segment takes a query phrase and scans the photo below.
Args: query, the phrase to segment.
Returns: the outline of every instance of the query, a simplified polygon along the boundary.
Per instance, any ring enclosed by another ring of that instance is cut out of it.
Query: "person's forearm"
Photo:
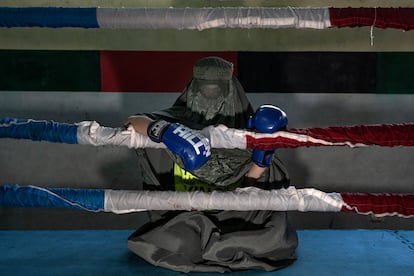
[[[247,172],[245,176],[249,178],[258,179],[262,176],[263,172],[267,169],[265,167],[261,167],[254,163],[253,163],[251,167],[248,172]]]
[[[147,136],[147,130],[150,124],[153,120],[144,115],[136,115],[126,118],[128,119],[124,122],[124,126],[127,127],[132,126],[136,132],[140,133],[142,135]]]

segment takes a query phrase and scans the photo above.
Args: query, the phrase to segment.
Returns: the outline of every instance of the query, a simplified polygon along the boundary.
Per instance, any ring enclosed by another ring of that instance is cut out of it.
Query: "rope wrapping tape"
[[[405,31],[414,29],[414,8],[405,8],[397,7],[395,8],[329,8],[330,20],[333,27],[352,27],[371,26],[384,29],[387,28],[401,29]]]
[[[68,27],[91,28],[98,28],[99,26],[96,17],[96,8],[71,8],[49,7],[45,8],[41,7],[21,8],[14,8],[2,7],[0,10],[0,27],[40,27],[57,28]]]
[[[325,146],[336,146],[363,147],[375,145],[388,147],[401,146],[414,146],[414,122],[404,124],[392,124],[345,126],[318,128],[291,129],[270,134],[255,133],[251,131],[229,128],[223,125],[210,126],[200,131],[210,139],[210,143],[213,148],[265,149]],[[85,121],[74,124],[61,123],[50,121],[40,121],[23,119],[7,118],[0,121],[0,138],[29,139],[37,141],[44,141],[74,144],[82,144],[98,146],[106,145],[123,146],[131,148],[165,148],[165,144],[152,142],[148,137],[136,133],[133,129],[115,128],[100,126],[96,121]]]
[[[121,8],[97,8],[97,15],[100,28],[118,28],[122,29],[127,28],[154,29],[172,28],[181,30],[184,29],[192,29],[203,30],[217,28],[266,28],[270,29],[281,28],[301,28],[324,29],[330,27],[329,8],[307,8],[263,7],[250,7],[190,8],[135,8],[129,9]]]
[[[210,193],[200,192],[202,191],[190,192],[158,191],[126,191],[106,190],[105,197],[105,210],[110,212],[119,213],[127,213],[148,210],[229,210],[239,211],[260,210],[288,211],[292,210],[306,212],[306,211],[339,212],[343,205],[343,201],[338,193],[326,193],[312,188],[302,189],[297,189],[293,186],[286,189],[272,190],[263,190],[252,187],[248,187],[230,192],[214,191]]]
[[[0,206],[9,207],[23,207],[28,208],[32,207],[39,208],[72,208],[95,212],[99,211],[103,211],[104,205],[104,190],[100,189],[83,189],[61,188],[45,188],[33,186],[5,185],[0,185]]]
[[[345,203],[342,209],[343,212],[351,211],[355,212],[359,214],[363,214],[367,215],[372,214],[378,217],[387,216],[391,216],[395,215],[406,218],[414,216],[414,194],[391,194],[387,193],[381,194],[357,193],[340,193]]]
[[[288,211],[292,210],[303,211],[340,212],[343,205],[343,201],[338,193],[326,193],[312,188],[300,189],[293,187],[276,190],[263,190],[252,187],[245,188],[230,192],[215,191],[208,193],[199,191],[193,192],[158,191],[141,191],[90,189],[58,188],[45,188],[33,186],[4,185],[0,187],[0,206],[9,207],[75,208],[95,212],[104,211],[119,214],[151,210],[234,210],[238,211],[261,210]]]
[[[305,7],[232,7],[198,8],[119,8],[91,7],[87,8],[37,7],[0,7],[0,27],[37,27],[60,28],[65,27],[126,29],[130,28],[141,29],[193,29],[202,30],[216,28],[300,28],[327,29],[331,27],[350,27],[371,26],[379,28],[388,28],[401,29],[406,31],[414,29],[414,8],[399,7],[395,8],[351,8]]]
[[[251,149],[255,148],[260,149],[289,148],[323,146],[335,146],[364,147],[373,145],[390,147],[397,146],[414,146],[414,123],[409,123],[405,124],[360,125],[354,126],[344,126],[320,128],[313,128],[291,129],[270,134],[257,133],[250,131],[229,128],[223,125],[210,126],[200,131],[207,137],[209,137],[212,148],[228,148]],[[162,144],[153,142],[148,138],[133,131],[133,129],[124,130],[104,127],[95,122],[84,121],[78,124],[78,138],[79,144],[85,144],[102,145],[107,144],[127,146],[131,148],[159,147],[166,147]]]
[[[291,148],[317,146],[338,146],[361,147],[376,145],[377,146],[391,147],[396,146],[414,146],[414,123],[408,123],[406,124],[392,124],[370,125],[363,125],[340,127],[313,128],[293,129],[278,132],[269,135],[263,134],[246,134],[247,144],[247,148],[269,149],[270,148]]]
[[[329,8],[324,8],[256,7],[230,7],[208,8],[107,8],[94,7],[88,8],[36,7],[15,8],[7,7],[0,7],[0,27],[43,27],[54,28],[69,27],[92,28],[133,29],[193,29],[202,30],[216,28],[301,28],[324,29],[330,27]]]
[[[111,212],[117,214],[121,214],[152,210],[224,210],[243,211],[258,210],[315,212],[354,212],[365,215],[374,215],[379,217],[388,216],[397,216],[405,218],[414,217],[414,194],[381,194],[359,193],[328,193],[312,188],[297,189],[292,186],[285,189],[271,190],[264,190],[253,187],[241,188],[231,192],[214,191],[209,193],[199,191],[193,192],[158,191],[138,191],[98,189],[48,188],[32,186],[0,185],[0,206],[6,207],[45,208],[74,208],[92,212]]]
[[[46,141],[55,143],[76,144],[78,143],[77,138],[78,126],[74,124],[70,124],[41,120],[24,119],[10,118],[6,118],[0,121],[0,138],[26,139],[36,141]]]

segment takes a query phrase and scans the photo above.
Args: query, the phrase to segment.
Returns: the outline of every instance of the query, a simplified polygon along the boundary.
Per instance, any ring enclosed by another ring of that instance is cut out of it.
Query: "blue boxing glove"
[[[210,142],[209,139],[199,132],[177,123],[171,123],[164,120],[159,120],[151,123],[146,131],[151,140],[158,143],[163,142],[169,150],[180,157],[184,164],[185,169],[189,171],[193,171],[205,164],[208,160],[211,154]]]
[[[247,124],[247,128],[256,130],[261,133],[273,133],[281,129],[285,129],[287,127],[288,121],[286,113],[278,107],[271,105],[261,105],[256,111],[254,115],[250,117]],[[270,165],[275,149],[267,150],[263,150],[253,149],[252,155],[252,159],[258,166],[263,167],[267,167]]]

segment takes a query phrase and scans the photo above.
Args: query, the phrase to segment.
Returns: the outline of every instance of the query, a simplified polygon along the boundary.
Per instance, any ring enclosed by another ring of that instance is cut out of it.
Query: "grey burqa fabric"
[[[259,269],[270,271],[284,267],[294,262],[296,249],[298,241],[296,232],[288,225],[286,212],[258,211],[206,211],[176,212],[178,211],[151,212],[151,221],[131,235],[128,240],[128,246],[130,250],[152,264],[182,272],[222,272],[252,269]],[[180,122],[194,129],[201,129],[206,126],[222,124],[235,128],[245,129],[248,117],[254,113],[241,85],[233,75],[233,64],[219,57],[208,57],[200,60],[194,65],[193,78],[180,96],[171,108],[146,115],[155,119],[160,118],[174,122]],[[271,165],[258,181],[245,181],[244,176],[251,165],[251,151],[234,149],[212,149],[211,158],[206,164],[192,173],[203,182],[222,188],[229,187],[235,183],[246,186],[251,184],[267,188],[279,188],[289,185],[289,179],[286,169],[275,155]],[[150,189],[174,190],[174,180],[172,170],[174,163],[181,164],[181,159],[165,150],[138,150],[145,188]]]

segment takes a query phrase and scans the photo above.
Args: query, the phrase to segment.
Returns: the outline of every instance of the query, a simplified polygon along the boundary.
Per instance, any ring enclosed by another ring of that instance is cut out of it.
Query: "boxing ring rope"
[[[307,7],[253,7],[179,8],[175,7],[159,8],[118,8],[96,7],[23,7],[0,7],[0,27],[33,27],[62,28],[66,27],[87,28],[138,29],[163,29],[167,28],[178,29],[202,30],[216,28],[266,28],[270,29],[285,28],[297,28],[326,29],[334,27],[355,27],[368,26],[380,28],[388,28],[401,29],[406,31],[414,29],[414,9],[402,7],[394,8],[359,8]]]
[[[388,124],[345,126],[318,128],[294,128],[273,133],[257,133],[252,131],[229,128],[223,125],[205,127],[201,132],[210,139],[211,148],[228,148],[251,149],[255,148],[263,150],[269,149],[326,146],[347,146],[351,148],[373,146],[393,147],[398,146],[414,146],[414,123]],[[28,139],[35,141],[44,141],[60,143],[100,146],[106,145],[121,146],[132,148],[165,148],[164,144],[151,141],[148,137],[135,132],[132,128],[115,128],[102,126],[95,121],[85,121],[73,124],[42,120],[7,118],[0,121],[0,138]]]
[[[275,190],[262,190],[254,187],[240,188],[232,192],[215,191],[208,193],[199,191],[193,192],[158,191],[136,191],[101,189],[44,188],[32,186],[2,185],[0,189],[0,206],[7,207],[27,207],[71,208],[94,212],[111,212],[117,214],[121,214],[152,210],[224,210],[241,211],[258,210],[316,212],[353,212],[365,215],[373,215],[378,217],[389,216],[396,216],[404,218],[414,217],[414,194],[399,194],[341,193],[326,193],[312,188],[298,189],[291,187]]]
[[[111,212],[119,214],[149,210],[237,210],[241,211],[252,210],[342,212],[355,212],[359,214],[371,214],[377,216],[397,216],[406,218],[414,216],[414,194],[405,194],[337,193],[326,193],[312,188],[298,189],[292,187],[276,190],[263,190],[252,187],[238,189],[233,192],[214,191],[210,193],[199,192],[149,191],[126,191],[102,189],[42,188],[33,186],[4,185],[0,187],[0,206],[11,207],[46,207],[75,208],[97,212]],[[290,129],[270,134],[264,134],[228,128],[222,125],[207,127],[201,131],[209,137],[213,148],[258,148],[262,149],[307,147],[314,146],[337,146],[364,147],[373,145],[390,147],[414,145],[414,123],[398,124],[366,125],[340,127]],[[105,145],[124,146],[131,148],[163,147],[162,143],[156,143],[130,129],[104,127],[93,121],[88,121],[72,124],[44,121],[6,118],[0,121],[0,138],[28,139],[38,141],[99,146]]]

